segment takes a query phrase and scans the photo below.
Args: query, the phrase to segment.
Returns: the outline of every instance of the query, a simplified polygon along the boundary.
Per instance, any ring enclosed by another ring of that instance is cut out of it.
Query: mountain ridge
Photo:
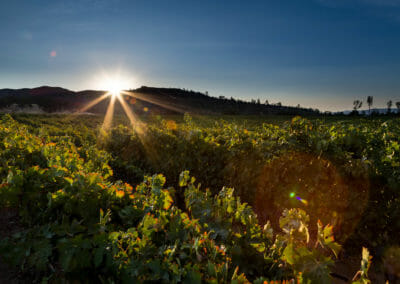
[[[318,114],[319,112],[313,109],[269,104],[263,104],[254,100],[250,102],[232,98],[229,99],[222,96],[218,97],[209,96],[208,94],[179,88],[166,88],[142,86],[140,88],[128,90],[133,98],[123,95],[131,108],[139,113],[145,113],[149,111],[154,114],[174,114],[187,112],[197,114],[228,114],[257,115],[278,114],[303,115]],[[37,105],[46,112],[59,112],[63,111],[76,112],[83,108],[92,101],[104,95],[107,91],[97,90],[91,90],[73,91],[61,87],[43,86],[33,88],[9,89],[11,88],[0,89],[0,110],[15,105],[23,107],[31,105]],[[106,98],[106,99],[86,111],[94,113],[105,113],[110,98]],[[116,113],[122,112],[121,106],[116,104]]]

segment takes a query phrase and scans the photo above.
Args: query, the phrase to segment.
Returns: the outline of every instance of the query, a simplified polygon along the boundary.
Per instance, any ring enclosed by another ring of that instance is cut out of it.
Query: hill
[[[255,101],[249,102],[232,98],[228,99],[224,97],[213,97],[203,93],[189,90],[174,88],[159,88],[143,86],[141,88],[129,90],[133,97],[125,96],[124,97],[134,111],[141,113],[145,110],[149,110],[154,114],[171,114],[188,112],[196,114],[227,114],[256,115],[277,114],[304,115],[317,114],[319,111],[304,108],[265,104],[258,103]],[[0,109],[9,109],[16,106],[24,108],[34,105],[46,112],[75,112],[80,110],[92,101],[100,97],[105,93],[104,91],[88,90],[76,92],[67,89],[56,87],[43,86],[38,88],[8,89],[0,89]],[[106,98],[106,99],[86,111],[94,113],[105,113],[110,98]],[[117,102],[116,107],[116,113],[122,112],[121,106]]]
[[[358,110],[358,113],[362,115],[384,115],[388,114],[388,109],[386,108],[372,108],[370,112],[368,111],[370,110]],[[335,113],[337,114],[344,113],[342,114],[349,115],[351,114],[355,111],[351,110],[346,110],[344,111]],[[399,109],[393,108],[391,108],[391,114],[393,114],[400,113]]]

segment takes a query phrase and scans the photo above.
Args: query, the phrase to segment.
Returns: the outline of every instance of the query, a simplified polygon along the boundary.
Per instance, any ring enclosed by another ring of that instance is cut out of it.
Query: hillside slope
[[[248,115],[271,114],[314,114],[317,112],[311,109],[273,105],[269,105],[239,100],[233,98],[229,99],[222,97],[216,98],[203,93],[174,88],[159,88],[143,86],[137,89],[129,90],[133,97],[125,96],[124,97],[134,111],[140,113],[149,110],[153,113],[166,114],[182,113],[187,112],[198,114],[237,114]],[[79,111],[92,101],[106,93],[102,91],[88,90],[76,92],[58,87],[43,86],[31,89],[26,88],[22,89],[0,89],[0,109],[4,109],[16,105],[23,108],[31,105],[37,105],[43,110],[47,112],[62,112],[66,111],[71,112]],[[88,109],[89,112],[96,113],[104,113],[109,101],[109,97],[98,104]],[[118,102],[116,106],[116,113],[123,111]]]

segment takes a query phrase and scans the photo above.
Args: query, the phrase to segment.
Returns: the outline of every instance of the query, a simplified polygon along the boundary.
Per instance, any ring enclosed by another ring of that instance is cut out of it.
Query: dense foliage
[[[246,125],[221,121],[202,127],[201,123],[194,123],[190,117],[186,117],[185,123],[178,125],[169,120],[162,120],[149,126],[146,130],[146,135],[132,134],[130,130],[123,127],[115,128],[107,139],[102,141],[103,146],[113,157],[111,164],[115,174],[119,178],[134,183],[139,182],[144,174],[160,172],[166,176],[169,185],[176,187],[178,174],[184,170],[188,170],[206,187],[210,188],[215,195],[222,186],[232,186],[240,197],[254,207],[259,219],[263,222],[270,220],[274,228],[278,228],[278,219],[284,208],[299,207],[311,212],[312,224],[320,219],[325,223],[334,224],[340,240],[354,241],[376,248],[400,239],[399,204],[400,174],[400,123],[398,119],[384,120],[372,120],[366,119],[325,122],[316,120],[311,121],[298,117],[281,125],[265,124],[253,125],[249,130]]]
[[[385,252],[385,248],[398,245],[400,226],[399,220],[400,156],[399,150],[400,124],[398,120],[367,120],[332,122],[310,121],[298,117],[282,125],[234,123],[224,121],[201,123],[186,115],[183,124],[171,120],[155,119],[139,132],[133,132],[130,127],[120,125],[108,133],[98,132],[95,118],[88,117],[74,124],[66,117],[19,116],[14,119],[7,115],[2,117],[0,125],[0,208],[18,211],[21,230],[0,242],[1,256],[33,279],[55,281],[60,279],[86,281],[115,282],[150,281],[175,282],[256,282],[296,279],[305,283],[330,283],[335,262],[340,256],[340,247],[335,238],[346,247],[351,244],[359,254],[363,245],[371,248],[377,257]],[[366,249],[363,253],[362,267],[354,280],[366,284],[370,258]]]

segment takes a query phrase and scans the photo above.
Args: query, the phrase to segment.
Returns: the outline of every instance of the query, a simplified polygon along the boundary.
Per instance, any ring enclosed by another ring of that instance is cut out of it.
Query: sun
[[[123,89],[120,85],[116,84],[111,84],[113,85],[110,85],[107,89],[110,94],[114,96],[120,95],[121,91],[123,91]]]
[[[121,80],[117,78],[112,78],[114,79],[110,79],[106,82],[105,83],[105,90],[109,92],[111,95],[116,96],[120,95],[123,90],[127,89],[126,83]]]
[[[105,92],[101,96],[91,101],[77,112],[84,112],[103,101],[108,99],[108,105],[106,110],[102,127],[102,130],[107,131],[111,128],[114,114],[115,106],[117,102],[121,105],[123,110],[127,115],[134,130],[142,136],[144,132],[144,125],[129,106],[125,100],[126,98],[131,97],[136,98],[134,88],[137,87],[136,83],[133,77],[124,73],[119,72],[108,73],[103,70],[102,74],[93,78],[93,84],[97,86],[96,89]],[[143,111],[149,111],[146,106]]]
[[[135,83],[131,76],[127,76],[120,73],[121,72],[116,72],[113,74],[105,74],[104,72],[103,76],[98,76],[95,81],[95,85],[97,85],[97,89],[100,89],[107,92],[108,96],[109,95],[117,96],[121,94],[121,92],[131,89],[135,87]]]

